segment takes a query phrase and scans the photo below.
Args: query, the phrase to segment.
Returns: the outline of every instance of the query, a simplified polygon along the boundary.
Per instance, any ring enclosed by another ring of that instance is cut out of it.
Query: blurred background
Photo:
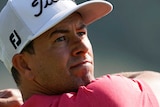
[[[113,11],[107,16],[90,25],[88,28],[89,32],[89,36],[93,47],[95,59],[95,76],[97,77],[109,73],[123,72],[130,71],[140,71],[147,70],[160,71],[160,65],[159,67],[160,62],[159,57],[160,59],[160,48],[159,50],[160,42],[160,5],[160,0],[107,0],[114,5]],[[0,89],[9,88],[17,88],[12,78],[11,74],[7,71],[2,62],[0,62]],[[4,6],[7,0],[0,0],[0,10]],[[87,0],[78,0],[75,2],[80,3]]]

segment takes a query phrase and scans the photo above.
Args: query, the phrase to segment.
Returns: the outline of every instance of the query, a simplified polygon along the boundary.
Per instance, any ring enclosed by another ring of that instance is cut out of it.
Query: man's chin
[[[91,84],[89,83],[95,79],[94,76],[93,76],[89,74],[87,76],[86,74],[83,78],[82,76],[83,86],[89,85],[87,84]],[[82,85],[81,84],[81,86],[82,86]]]

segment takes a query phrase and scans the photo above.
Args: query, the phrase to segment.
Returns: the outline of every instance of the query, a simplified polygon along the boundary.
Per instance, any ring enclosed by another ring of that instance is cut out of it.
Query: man
[[[79,5],[77,5],[71,0],[25,0],[9,0],[7,4],[0,14],[0,33],[1,59],[12,74],[22,94],[24,102],[23,107],[73,107],[98,107],[96,106],[106,107],[158,107],[158,103],[154,94],[147,84],[142,81],[134,79],[134,80],[126,78],[122,76],[114,76],[108,75],[95,79],[94,76],[94,64],[92,48],[87,35],[87,25],[108,14],[112,9],[112,5],[106,1],[89,1]]]

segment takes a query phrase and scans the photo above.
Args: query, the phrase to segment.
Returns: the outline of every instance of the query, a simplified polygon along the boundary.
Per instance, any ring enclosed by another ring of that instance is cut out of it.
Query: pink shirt
[[[159,107],[156,99],[150,88],[144,83],[141,81],[128,79],[124,77],[120,76],[113,76],[107,75],[92,81],[89,85],[80,87],[77,93],[72,92],[70,93],[65,93],[61,95],[54,95],[50,96],[44,95],[34,95],[26,101],[22,107]]]

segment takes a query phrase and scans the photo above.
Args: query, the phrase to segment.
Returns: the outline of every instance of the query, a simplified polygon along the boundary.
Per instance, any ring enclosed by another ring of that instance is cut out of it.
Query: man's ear
[[[30,63],[24,58],[26,57],[22,54],[17,54],[13,56],[12,61],[13,65],[17,70],[20,74],[21,75],[26,76],[24,77],[30,80],[34,79],[34,76],[32,71],[31,68],[30,68],[28,63]]]

